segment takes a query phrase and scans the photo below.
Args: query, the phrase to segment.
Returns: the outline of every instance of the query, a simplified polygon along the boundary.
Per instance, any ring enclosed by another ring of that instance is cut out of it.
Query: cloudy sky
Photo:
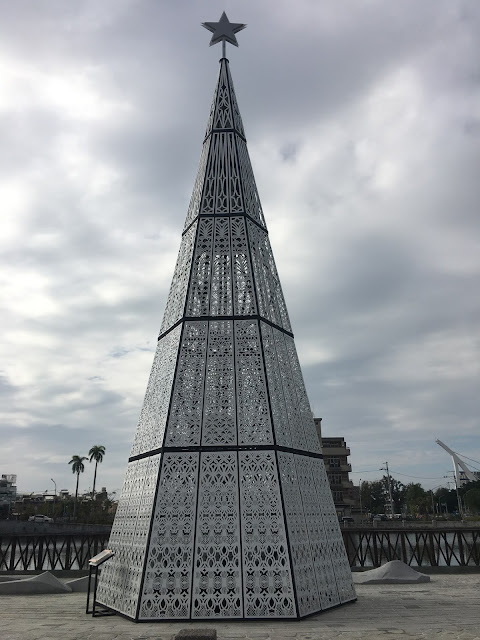
[[[238,36],[240,48],[229,47],[228,54],[256,177],[314,414],[323,417],[324,435],[343,435],[351,448],[354,481],[378,478],[385,460],[398,480],[421,482],[427,489],[443,484],[452,467],[448,455],[434,443],[437,437],[474,460],[480,460],[480,66],[480,5],[474,0],[323,0],[231,0],[202,2],[190,0],[19,0],[3,4],[0,25],[0,162],[1,233],[0,473],[17,473],[19,491],[40,491],[75,487],[68,461],[73,454],[86,455],[91,445],[104,444],[107,452],[97,482],[119,492],[141,407],[195,175],[218,68],[220,46],[209,48],[210,36],[199,23],[218,20],[224,8],[231,21],[249,24]],[[92,464],[81,478],[81,489],[92,487]]]

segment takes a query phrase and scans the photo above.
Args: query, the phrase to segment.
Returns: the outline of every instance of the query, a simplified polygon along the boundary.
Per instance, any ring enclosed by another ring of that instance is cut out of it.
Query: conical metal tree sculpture
[[[223,56],[197,174],[154,361],[109,544],[115,555],[103,568],[97,595],[98,602],[134,620],[240,619],[245,618],[299,618],[356,599],[352,579],[299,364],[291,328],[256,187],[227,59]],[[205,23],[219,41],[237,43],[233,34],[245,25],[232,25],[224,15],[219,23]]]

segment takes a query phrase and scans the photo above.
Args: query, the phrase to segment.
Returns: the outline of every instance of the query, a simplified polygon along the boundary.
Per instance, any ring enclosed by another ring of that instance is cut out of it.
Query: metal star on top
[[[239,23],[230,23],[225,12],[223,12],[219,22],[208,22],[202,23],[202,26],[211,31],[213,35],[210,42],[210,46],[222,41],[224,42],[228,42],[238,47],[238,42],[234,34],[244,29],[247,25]]]

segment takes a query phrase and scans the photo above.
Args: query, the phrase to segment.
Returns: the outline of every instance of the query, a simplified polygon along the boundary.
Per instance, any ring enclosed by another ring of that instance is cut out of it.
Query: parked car
[[[33,515],[28,518],[28,521],[31,521],[39,523],[52,523],[53,519],[52,518],[45,515],[37,514]]]

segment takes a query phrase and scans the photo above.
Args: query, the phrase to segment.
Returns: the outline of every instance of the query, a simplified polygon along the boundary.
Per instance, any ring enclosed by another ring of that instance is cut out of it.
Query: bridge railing
[[[20,535],[0,535],[0,571],[65,570],[88,570],[88,560],[94,556],[108,545],[109,532],[92,534],[42,534]]]
[[[354,567],[375,567],[396,559],[414,566],[480,566],[480,528],[476,529],[385,530],[357,528],[349,528],[342,531],[343,538],[350,565]],[[88,560],[108,546],[109,532],[86,534],[54,534],[0,535],[0,572],[11,571],[84,570],[88,569]]]
[[[345,546],[351,567],[376,567],[392,560],[400,560],[409,565],[418,566],[480,566],[480,529],[464,528],[417,530],[408,529],[386,530],[356,528],[349,528],[342,531]]]

